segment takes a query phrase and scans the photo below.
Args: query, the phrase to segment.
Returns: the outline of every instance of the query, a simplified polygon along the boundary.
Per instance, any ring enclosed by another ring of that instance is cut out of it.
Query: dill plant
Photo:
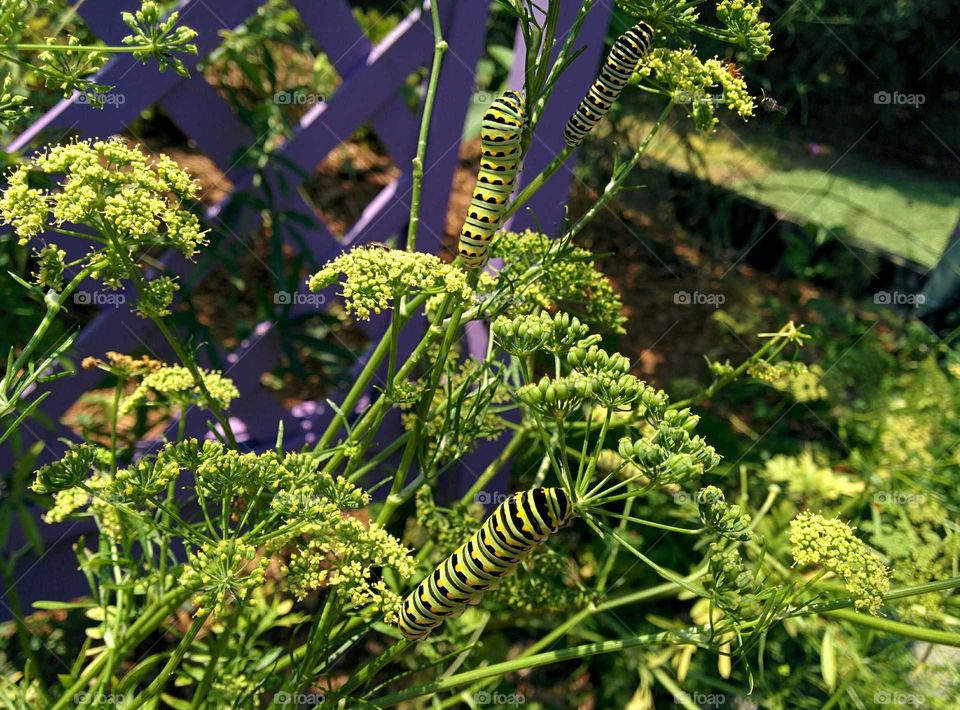
[[[763,344],[741,364],[711,363],[712,382],[701,392],[680,402],[632,374],[630,359],[608,347],[604,336],[624,332],[619,297],[576,238],[625,185],[655,134],[678,105],[700,129],[711,129],[719,106],[749,118],[755,105],[742,78],[697,53],[696,33],[731,43],[750,58],[768,55],[770,34],[757,1],[724,0],[716,5],[717,27],[700,21],[700,3],[622,1],[623,9],[656,24],[658,46],[631,81],[664,101],[660,117],[592,204],[555,235],[501,233],[490,247],[505,266],[479,274],[415,250],[428,126],[446,49],[436,2],[429,9],[436,41],[415,165],[407,249],[368,247],[345,251],[309,279],[311,290],[335,288],[357,320],[388,312],[391,324],[313,447],[287,451],[281,427],[273,450],[250,452],[237,445],[226,412],[239,393],[225,374],[200,368],[193,350],[166,323],[178,285],[171,276],[146,277],[149,250],[174,249],[190,259],[205,246],[204,230],[186,206],[196,194],[194,181],[167,157],[154,161],[118,139],[56,146],[14,169],[0,200],[0,215],[21,242],[34,248],[37,268],[30,288],[47,308],[37,336],[9,358],[0,410],[10,434],[32,410],[22,398],[67,349],[69,341],[44,360],[36,350],[45,330],[83,279],[94,278],[110,290],[133,284],[136,312],[155,321],[180,360],[174,364],[115,352],[83,363],[108,373],[114,386],[107,441],[75,444],[59,459],[35,471],[33,491],[50,499],[49,521],[90,516],[98,526],[97,541],[78,544],[78,558],[91,590],[81,602],[42,606],[86,615],[86,640],[75,662],[54,681],[37,661],[26,620],[18,619],[24,665],[0,678],[0,696],[7,704],[56,708],[94,706],[106,697],[125,707],[256,707],[296,704],[387,707],[424,697],[445,708],[509,685],[512,674],[558,663],[611,656],[634,685],[625,691],[642,707],[652,706],[656,688],[680,698],[696,658],[709,654],[722,678],[731,678],[734,660],[762,665],[765,638],[777,627],[821,618],[934,643],[958,643],[957,633],[878,616],[890,605],[957,587],[960,580],[930,559],[924,575],[894,574],[904,584],[892,589],[888,566],[846,522],[811,511],[794,511],[793,522],[776,520],[782,487],[772,484],[758,506],[742,484],[737,503],[701,479],[725,464],[701,433],[696,407],[748,376],[808,402],[823,397],[812,370],[793,360],[809,336],[794,322],[759,336]],[[571,501],[574,522],[520,562],[501,588],[418,644],[402,638],[397,626],[403,597],[481,525],[498,475],[514,464],[512,487],[560,486]],[[594,2],[586,0],[571,34],[557,37],[555,2],[540,22],[526,0],[503,0],[527,40],[525,147],[576,49],[576,32]],[[134,32],[125,46],[138,58],[184,70],[174,54],[189,50],[192,35],[148,4],[126,20]],[[125,416],[146,408],[181,417],[158,450],[133,457],[118,444]],[[501,452],[458,499],[437,503],[451,466],[485,439],[503,439]],[[50,78],[75,89],[108,48],[46,47],[63,58]],[[469,322],[490,327],[486,357],[463,359],[458,343]],[[182,413],[196,406],[218,420],[204,441],[185,436]],[[571,155],[566,148],[507,205],[515,213]],[[652,615],[633,628],[617,615],[668,599],[675,618]],[[956,531],[931,519],[929,535],[956,559]],[[427,326],[409,356],[400,350],[400,332],[422,316]],[[405,431],[389,443],[377,438],[386,417],[399,408]],[[82,240],[89,250],[69,261],[60,239]],[[5,118],[22,111],[22,102],[5,94],[0,103]],[[669,540],[671,555],[657,554],[651,541]],[[508,653],[504,638],[524,638],[516,653]],[[878,541],[888,558],[899,559],[896,550]],[[35,184],[37,175],[48,175],[54,187]],[[8,42],[7,53],[32,48]]]

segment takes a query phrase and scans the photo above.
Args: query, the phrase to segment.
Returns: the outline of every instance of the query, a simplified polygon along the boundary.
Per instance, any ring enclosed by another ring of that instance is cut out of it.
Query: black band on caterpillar
[[[492,513],[470,539],[436,567],[404,600],[398,625],[402,634],[408,640],[422,640],[447,618],[459,615],[468,604],[477,604],[483,593],[496,587],[501,579],[511,573],[517,565],[533,548],[542,543],[569,521],[573,511],[569,497],[562,488],[538,488],[513,494]]]
[[[519,92],[507,91],[492,103],[484,115],[481,124],[481,152],[480,168],[465,222],[461,230],[458,252],[463,263],[470,268],[478,268],[485,265],[490,240],[499,227],[519,170],[521,153],[521,133],[525,119],[524,98]]]
[[[618,97],[643,58],[647,54],[654,36],[654,29],[642,20],[617,39],[604,64],[597,79],[591,87],[576,111],[567,122],[564,132],[564,140],[569,147],[578,147],[585,137],[609,110]]]

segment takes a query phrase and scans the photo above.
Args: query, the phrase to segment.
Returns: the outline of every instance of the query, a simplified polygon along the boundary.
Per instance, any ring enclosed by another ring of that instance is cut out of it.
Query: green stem
[[[153,49],[152,45],[108,46],[86,45],[41,44],[19,43],[0,45],[0,51],[30,52],[35,51],[62,51],[120,53],[129,53],[147,51]]]
[[[195,618],[187,632],[180,641],[165,665],[144,691],[132,699],[129,704],[130,707],[145,707],[147,703],[163,690],[171,675],[180,663],[198,633],[202,628],[210,613],[206,613]]]
[[[947,645],[956,647],[960,646],[960,634],[952,632],[916,626],[884,618],[863,614],[847,609],[839,609],[833,611],[825,612],[825,615],[843,620],[886,633],[894,634],[904,637],[936,644]]]
[[[67,688],[50,710],[63,710],[71,704],[76,694],[82,692],[93,678],[99,674],[105,664],[115,655],[122,657],[131,651],[178,607],[194,593],[194,588],[181,587],[171,593],[167,599],[143,610],[135,623],[131,625],[122,639],[115,648],[103,653],[88,665],[73,684]]]
[[[570,230],[566,236],[571,239],[575,238],[583,229],[607,204],[622,188],[627,178],[634,168],[640,162],[652,140],[666,120],[675,105],[671,99],[667,104],[655,123],[629,161],[622,166],[610,180],[597,200]]]
[[[408,251],[414,251],[420,219],[420,214],[424,171],[423,167],[433,110],[435,103],[438,83],[443,56],[449,47],[443,39],[439,15],[439,2],[430,2],[430,8],[435,44],[431,69],[420,127],[417,151],[412,163],[412,188],[411,205],[406,247]]]
[[[629,639],[613,640],[582,645],[571,648],[537,654],[487,666],[449,676],[386,696],[375,698],[372,702],[379,706],[391,706],[403,700],[419,697],[468,683],[502,675],[520,670],[548,665],[567,660],[591,657],[597,655],[614,652],[636,647],[662,645],[677,637],[677,631],[666,631],[657,633],[637,636]],[[700,627],[690,627],[687,632],[693,634],[701,632]]]
[[[506,209],[502,218],[504,221],[520,209],[566,161],[575,149],[565,145],[563,150],[557,155],[553,159],[531,182],[527,184],[519,194],[514,198]]]
[[[462,504],[471,502],[482,489],[493,477],[513,456],[527,441],[528,429],[518,429],[507,445],[501,451],[495,459],[487,466],[474,483],[461,499]]]

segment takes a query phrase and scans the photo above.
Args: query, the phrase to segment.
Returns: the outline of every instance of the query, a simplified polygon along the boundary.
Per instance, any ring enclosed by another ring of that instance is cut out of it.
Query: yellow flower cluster
[[[828,396],[828,391],[821,382],[825,373],[819,364],[808,365],[801,362],[786,362],[774,364],[761,360],[748,367],[747,371],[749,375],[766,383],[777,390],[790,393],[797,402],[806,402],[824,399]]]
[[[701,60],[692,49],[677,49],[657,48],[650,53],[647,59],[638,69],[636,77],[640,82],[651,82],[660,90],[670,95],[675,102],[687,111],[697,128],[703,131],[711,130],[717,123],[715,115],[717,107],[723,106],[745,119],[753,116],[756,106],[754,100],[748,92],[746,83],[738,71],[732,71],[730,65],[716,58]]]
[[[120,409],[121,414],[129,413],[138,406],[154,401],[159,397],[182,406],[196,405],[201,406],[209,406],[187,367],[176,365],[166,365],[146,375],[134,391],[122,401]],[[228,408],[233,399],[239,397],[239,392],[231,380],[216,371],[200,370],[206,388],[215,404],[223,409]]]
[[[465,272],[429,254],[371,246],[352,249],[329,262],[307,282],[311,291],[319,291],[339,281],[342,287],[341,294],[346,301],[347,310],[351,312],[362,321],[391,307],[393,302],[403,296],[418,292],[451,294],[466,302],[472,294]]]
[[[397,594],[386,588],[382,581],[375,579],[373,568],[391,567],[405,580],[413,575],[416,565],[408,550],[384,528],[374,523],[366,524],[354,516],[343,516],[339,510],[334,509],[319,517],[303,532],[308,542],[291,541],[297,546],[284,568],[285,580],[299,600],[312,591],[325,586],[335,586],[355,608],[367,607],[370,611],[384,613],[387,623],[395,623],[401,600]]]
[[[883,602],[883,595],[889,591],[890,585],[888,569],[847,524],[837,519],[827,519],[818,514],[805,511],[792,521],[790,527],[790,543],[793,556],[797,565],[818,565],[842,578],[848,591],[856,598],[855,606],[859,609],[866,609],[872,614],[877,615]]]
[[[590,250],[568,245],[562,250],[551,249],[557,244],[544,234],[528,230],[522,233],[502,232],[495,237],[491,247],[492,256],[504,259],[505,265],[497,281],[481,277],[480,286],[488,290],[493,290],[537,265],[542,265],[542,272],[534,282],[518,288],[508,296],[510,305],[506,312],[507,316],[527,315],[542,310],[577,307],[580,320],[597,331],[623,333],[622,302],[607,278],[597,268]]]
[[[8,186],[0,199],[0,221],[13,227],[22,245],[49,227],[70,223],[88,225],[108,240],[112,245],[170,245],[190,259],[205,241],[205,235],[196,216],[183,209],[181,202],[195,198],[199,186],[167,156],[152,160],[139,149],[117,138],[99,141],[81,141],[55,146],[17,167],[8,177]],[[57,186],[49,190],[29,186],[32,171],[58,177]]]

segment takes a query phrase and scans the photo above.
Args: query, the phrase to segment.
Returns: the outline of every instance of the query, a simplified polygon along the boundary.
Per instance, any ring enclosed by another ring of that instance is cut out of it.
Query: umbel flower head
[[[17,167],[8,177],[8,186],[0,199],[0,222],[13,226],[21,244],[25,244],[49,227],[70,223],[87,225],[109,240],[110,248],[159,245],[173,247],[190,259],[204,242],[204,233],[195,215],[183,209],[181,202],[195,198],[198,186],[173,160],[165,156],[152,160],[140,150],[117,138],[99,141],[81,141],[55,146]],[[32,171],[54,176],[57,184],[51,189],[30,187],[30,175]],[[88,263],[95,263],[94,258],[102,252],[92,252]],[[122,264],[115,263],[112,268],[124,271]]]
[[[506,352],[518,357],[522,357],[540,351],[557,354],[564,353],[580,342],[588,335],[589,329],[576,317],[564,312],[560,312],[552,316],[544,311],[535,314],[518,316],[513,318],[503,316],[494,321],[492,328],[497,341]]]
[[[473,295],[464,271],[429,254],[371,246],[354,248],[330,261],[307,282],[311,291],[319,291],[339,281],[347,307],[358,319],[366,320],[388,308],[402,296],[416,292],[452,294],[465,302]]]
[[[805,511],[792,521],[790,527],[790,544],[795,563],[801,566],[818,565],[842,578],[848,591],[856,597],[855,606],[859,609],[866,609],[872,614],[877,615],[883,602],[883,596],[890,588],[888,569],[847,524],[837,519],[827,519],[818,514]]]
[[[755,102],[748,92],[746,83],[736,70],[732,70],[729,64],[714,58],[703,61],[695,53],[693,49],[679,49],[655,48],[638,70],[634,78],[639,82],[652,85],[655,89],[672,97],[675,102],[686,110],[699,130],[709,131],[718,123],[715,114],[717,106],[724,106],[745,119],[754,115]]]
[[[194,616],[200,616],[208,613],[214,616],[220,616],[230,604],[244,602],[249,598],[253,591],[263,584],[269,559],[265,557],[257,558],[257,549],[239,539],[227,539],[204,543],[200,549],[191,554],[180,577],[180,582],[184,587],[196,589],[194,600],[197,606]]]
[[[575,374],[555,379],[544,377],[536,384],[529,384],[520,388],[517,393],[520,399],[530,408],[544,416],[558,420],[563,419],[583,404],[584,400],[592,395],[593,383],[591,379]]]
[[[522,233],[500,232],[495,236],[491,246],[491,256],[504,259],[505,264],[496,283],[511,283],[530,268],[538,268],[540,272],[537,279],[528,285],[511,290],[509,294],[510,306],[505,313],[510,316],[535,314],[542,310],[560,309],[575,313],[581,322],[596,331],[622,333],[625,320],[622,314],[622,302],[605,275],[597,269],[592,253],[588,250],[565,243],[560,244],[546,235],[528,230]],[[481,285],[489,283],[482,277]]]
[[[142,404],[160,401],[176,404],[182,407],[193,405],[208,407],[209,403],[186,367],[177,365],[166,365],[147,374],[133,392],[122,401],[120,409],[121,414],[126,414]],[[221,409],[227,409],[234,398],[239,397],[239,392],[232,381],[218,372],[200,370],[204,384],[214,403]]]

